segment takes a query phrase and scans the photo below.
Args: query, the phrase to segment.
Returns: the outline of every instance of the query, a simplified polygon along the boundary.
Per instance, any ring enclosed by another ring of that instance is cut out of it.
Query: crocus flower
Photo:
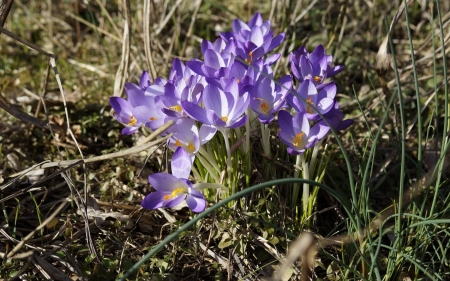
[[[204,62],[196,59],[187,62],[186,64],[190,69],[196,73],[205,77],[210,77],[218,79],[222,77],[229,77],[230,66],[234,63],[235,51],[235,46],[234,41],[231,41],[226,44],[225,49],[219,51],[214,48],[206,48],[203,53],[204,57]],[[207,44],[202,44],[202,49],[203,51],[203,45],[211,46]]]
[[[323,120],[317,123],[311,128],[308,120],[303,112],[300,112],[294,117],[286,111],[281,110],[278,115],[278,123],[281,129],[278,134],[280,140],[288,146],[287,151],[291,154],[296,155],[304,153],[306,149],[313,147],[316,143],[326,135],[330,129]]]
[[[176,150],[181,146],[190,156],[193,163],[195,155],[199,150],[200,146],[208,142],[215,134],[217,129],[209,125],[203,124],[199,132],[195,122],[195,121],[189,118],[179,118],[172,127],[168,129],[168,133],[173,133],[173,135],[168,141],[168,145],[172,150]]]
[[[114,115],[117,120],[127,126],[122,130],[122,134],[129,135],[137,131],[143,123],[136,118],[133,113],[134,108],[144,103],[145,103],[145,95],[142,89],[138,86],[132,83],[126,82],[124,87],[128,99],[126,100],[120,97],[110,97],[110,103],[114,111]]]
[[[237,82],[232,78],[223,90],[214,85],[209,85],[204,88],[202,99],[205,108],[203,108],[194,103],[186,101],[182,101],[181,104],[184,110],[191,118],[208,125],[212,125],[222,131],[227,128],[238,128],[245,124],[247,116],[243,114],[247,108],[249,103],[249,96],[247,92],[239,96],[239,88]]]
[[[145,99],[140,106],[135,107],[132,111],[133,114],[138,121],[139,122],[145,124],[145,126],[151,129],[151,130],[155,130],[162,126],[163,124],[167,122],[169,118],[168,118],[166,114],[162,111],[165,107],[163,103],[159,102],[157,98],[145,94]]]
[[[306,48],[303,46],[291,53],[289,59],[291,64],[291,68],[292,72],[299,82],[302,82],[306,79],[310,79],[314,81],[315,85],[319,85],[323,83],[327,77],[331,77],[337,74],[343,70],[343,66],[331,66],[332,60],[332,55],[327,55],[322,45],[318,45],[311,53],[307,52]]]
[[[343,120],[343,118],[344,114],[339,110],[339,106],[337,102],[336,102],[332,110],[325,115],[325,117],[328,121],[332,128],[337,132],[343,130],[344,130],[353,124],[354,120],[350,119]]]
[[[133,133],[139,129],[142,124],[135,118],[132,112],[133,108],[129,102],[129,101],[124,99],[120,97],[110,97],[110,103],[114,111],[114,117],[120,122],[126,126],[126,127],[122,129],[122,134],[129,135]]]
[[[264,22],[260,13],[256,13],[250,20],[248,24],[238,19],[234,20],[232,25],[233,31],[221,33],[220,36],[227,42],[232,40],[236,40],[236,55],[240,56],[246,63],[250,64],[279,46],[284,39],[285,35],[284,32],[274,37],[273,36],[273,32],[270,28],[271,23],[270,20],[265,21]],[[280,56],[278,53],[274,58],[270,60],[273,64]]]
[[[304,112],[306,117],[310,120],[316,121],[322,118],[321,117],[320,114],[324,115],[330,111],[334,106],[334,99],[336,95],[336,86],[333,82],[328,84],[318,91],[313,81],[307,79],[302,82],[299,87],[296,96],[291,93],[290,92],[287,99],[291,106],[298,112]]]
[[[268,124],[272,122],[274,118],[276,113],[282,108],[285,103],[285,99],[288,92],[292,85],[292,80],[291,76],[287,75],[283,77],[277,82],[282,85],[275,85],[273,78],[265,77],[254,86],[250,87],[249,86],[250,90],[249,90],[251,98],[250,107],[256,112],[261,123]]]
[[[202,193],[196,189],[188,179],[192,165],[190,157],[188,153],[183,148],[179,147],[174,154],[171,162],[172,174],[160,173],[153,174],[148,177],[149,182],[156,191],[149,194],[145,197],[141,204],[142,207],[146,209],[156,209],[161,207],[172,208],[178,205],[185,199],[188,206],[193,212],[202,212],[206,207],[206,201]]]

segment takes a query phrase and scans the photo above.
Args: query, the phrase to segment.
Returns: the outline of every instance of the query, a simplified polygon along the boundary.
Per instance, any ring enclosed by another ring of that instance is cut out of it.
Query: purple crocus
[[[216,86],[211,84],[206,86],[203,92],[202,100],[205,108],[203,108],[194,103],[186,101],[182,101],[181,104],[184,110],[191,118],[208,125],[212,125],[222,131],[228,128],[237,128],[242,126],[245,124],[247,116],[243,114],[247,108],[249,103],[249,98],[248,91],[239,96],[239,88],[237,82],[232,78],[223,90]]]
[[[120,97],[110,97],[110,103],[114,111],[114,115],[117,120],[127,126],[122,130],[122,134],[129,135],[136,132],[143,123],[141,122],[135,117],[133,112],[134,108],[144,103],[145,103],[145,95],[143,90],[138,86],[132,83],[126,82],[124,87],[128,99],[126,100]]]
[[[205,144],[213,137],[217,130],[217,129],[209,125],[203,124],[199,132],[194,120],[187,118],[179,118],[172,127],[168,129],[168,133],[173,133],[173,135],[168,141],[168,145],[172,150],[176,150],[181,147],[190,155],[192,162],[195,158],[195,155],[198,151],[201,145]]]
[[[297,93],[297,97],[290,92],[287,99],[290,105],[298,112],[304,112],[306,117],[310,120],[316,121],[322,119],[320,114],[324,115],[330,111],[334,107],[336,92],[337,88],[334,82],[328,84],[318,91],[313,81],[307,79],[302,82],[299,87]]]
[[[222,77],[228,77],[231,65],[234,63],[235,51],[235,45],[234,41],[231,41],[226,44],[224,49],[217,50],[216,45],[211,43],[202,43],[202,49],[204,58],[204,62],[196,59],[187,62],[186,64],[190,69],[196,73],[205,77],[209,77],[218,79]],[[205,40],[204,40],[204,42],[209,42]],[[222,39],[219,38],[218,41]]]
[[[190,157],[188,153],[183,148],[179,147],[174,154],[171,162],[172,174],[160,173],[153,174],[148,177],[149,182],[156,191],[149,194],[145,197],[141,204],[142,207],[146,209],[156,209],[161,207],[172,208],[178,205],[185,199],[188,206],[193,212],[201,212],[205,210],[206,206],[206,200],[202,193],[196,189],[188,179],[192,165]]]
[[[122,129],[122,134],[129,135],[133,133],[139,129],[142,124],[135,118],[132,112],[133,108],[129,102],[129,101],[124,99],[120,97],[110,97],[110,103],[114,111],[114,116],[118,121],[126,126],[126,127]]]
[[[278,115],[278,123],[281,129],[278,134],[280,140],[288,146],[287,151],[291,154],[296,155],[304,153],[306,149],[313,147],[316,143],[326,135],[331,128],[323,121],[318,122],[311,128],[308,120],[303,112],[299,112],[295,117],[283,110],[281,110]]]
[[[139,122],[143,123],[147,127],[151,129],[151,130],[155,130],[162,126],[168,119],[167,115],[161,109],[165,108],[164,104],[154,97],[145,94],[145,99],[140,106],[135,107],[132,112]]]
[[[276,113],[283,107],[285,103],[285,99],[288,92],[292,85],[292,76],[287,75],[283,77],[277,82],[281,85],[275,85],[273,78],[265,77],[261,80],[254,86],[249,86],[250,90],[249,90],[251,98],[250,107],[256,112],[261,123],[268,124],[272,122],[274,118]]]
[[[256,13],[250,20],[248,24],[238,19],[234,20],[232,25],[233,31],[221,33],[220,35],[226,42],[230,42],[232,40],[236,40],[236,55],[240,56],[246,63],[250,64],[262,57],[280,45],[284,39],[285,35],[284,32],[274,37],[273,36],[274,32],[270,28],[271,24],[270,20],[265,21],[264,22],[260,13]],[[269,60],[272,64],[281,56],[277,53],[273,58]]]
[[[331,66],[332,60],[332,55],[327,55],[322,45],[318,45],[311,53],[307,52],[306,48],[302,46],[298,49],[290,54],[289,60],[291,64],[291,68],[292,72],[299,82],[302,82],[306,79],[310,79],[315,82],[315,85],[319,85],[323,83],[327,77],[331,77],[337,74],[343,70],[343,66]]]
[[[329,111],[325,116],[327,119],[332,128],[337,132],[343,130],[344,130],[353,124],[354,120],[350,119],[343,120],[344,115],[342,111],[339,110],[339,106],[337,102],[336,102],[332,110]]]

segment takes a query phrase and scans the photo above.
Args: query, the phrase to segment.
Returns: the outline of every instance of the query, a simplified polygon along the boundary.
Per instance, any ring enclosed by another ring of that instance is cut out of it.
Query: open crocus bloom
[[[214,126],[219,130],[223,130],[226,128],[237,128],[245,124],[247,116],[243,115],[249,103],[249,96],[247,92],[240,96],[237,82],[233,79],[229,81],[223,92],[220,88],[213,85],[206,86],[203,93],[203,102],[205,109],[193,103],[182,101],[181,103],[184,110],[190,117],[205,124]]]
[[[322,119],[320,114],[324,115],[330,111],[334,106],[334,99],[336,95],[336,86],[333,82],[324,87],[318,91],[314,83],[310,80],[304,80],[300,85],[297,93],[298,97],[293,95],[294,94],[289,94],[287,100],[297,112],[304,112],[309,120],[316,121]]]
[[[257,85],[253,86],[249,86],[250,90],[251,100],[250,105],[253,110],[258,114],[259,121],[265,124],[268,124],[273,121],[276,113],[282,108],[285,103],[285,98],[288,92],[292,85],[292,78],[288,75],[283,77],[277,82],[282,86],[276,85],[272,78],[264,78],[257,82]]]
[[[329,132],[330,128],[324,121],[320,121],[311,128],[308,120],[303,112],[299,112],[295,117],[283,110],[280,110],[278,117],[278,121],[281,131],[278,133],[280,140],[288,146],[287,151],[291,154],[296,155],[304,153],[306,149],[313,147],[313,146]]]
[[[174,154],[171,162],[172,174],[160,173],[153,174],[148,177],[150,183],[156,191],[149,194],[145,197],[141,204],[142,207],[146,209],[156,209],[162,207],[171,208],[176,206],[186,199],[187,206],[194,212],[202,212],[206,207],[206,201],[202,193],[196,189],[188,179],[192,165],[190,155],[181,147],[179,147]]]

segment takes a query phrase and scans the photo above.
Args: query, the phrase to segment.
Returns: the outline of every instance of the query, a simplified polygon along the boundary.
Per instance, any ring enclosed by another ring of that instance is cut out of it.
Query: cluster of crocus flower
[[[289,56],[292,72],[297,82],[289,74],[276,80],[271,66],[280,58],[280,54],[268,54],[282,43],[285,37],[284,33],[274,36],[269,20],[264,21],[258,12],[251,19],[248,24],[237,19],[233,21],[233,31],[221,33],[219,38],[214,42],[204,40],[201,45],[203,60],[196,59],[189,61],[185,65],[178,59],[174,59],[168,79],[156,78],[152,83],[147,71],[142,74],[139,84],[125,83],[127,99],[111,96],[110,101],[117,120],[124,124],[123,134],[132,134],[143,126],[153,131],[169,120],[174,120],[176,124],[162,134],[174,133],[168,140],[168,146],[175,151],[172,160],[172,174],[154,174],[149,176],[149,182],[157,190],[147,196],[142,203],[143,208],[152,209],[163,207],[173,207],[185,199],[188,206],[195,212],[203,211],[206,205],[203,195],[187,180],[196,155],[204,161],[208,155],[199,156],[202,152],[202,146],[212,139],[218,131],[223,135],[227,154],[226,164],[229,172],[231,161],[231,152],[228,134],[230,130],[246,126],[247,146],[249,142],[250,121],[256,119],[260,121],[263,146],[265,154],[270,154],[270,131],[267,126],[278,117],[278,123],[281,129],[279,136],[280,140],[287,145],[290,154],[301,154],[324,138],[332,126],[334,130],[342,130],[352,123],[348,120],[342,121],[343,115],[335,101],[336,85],[326,79],[342,71],[342,66],[331,67],[332,57],[326,54],[323,46],[319,46],[310,54],[303,46]],[[206,168],[214,169],[213,163]],[[299,84],[296,90],[294,84]]]

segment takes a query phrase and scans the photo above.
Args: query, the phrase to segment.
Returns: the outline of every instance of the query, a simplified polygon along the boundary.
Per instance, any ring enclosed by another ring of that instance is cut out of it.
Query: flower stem
[[[261,139],[263,146],[264,153],[268,156],[271,156],[270,143],[270,129],[268,128],[268,124],[265,124],[261,123]]]
[[[303,204],[303,213],[305,218],[305,215],[309,216],[309,214],[305,214],[308,212],[308,204],[310,192],[310,188],[309,183],[306,183],[306,181],[303,185],[303,194],[302,198]],[[299,155],[301,160],[303,171],[303,179],[308,180],[309,180],[310,175],[309,174],[309,167],[306,161],[304,154],[301,154]]]
[[[317,158],[319,149],[324,139],[322,139],[314,146],[313,151],[311,156],[311,160],[309,166],[310,175],[316,175],[315,171],[316,169]]]
[[[231,183],[232,175],[232,166],[231,151],[229,142],[228,133],[229,129],[226,129],[226,128],[222,130],[221,131],[224,137],[224,140],[227,153],[227,157],[226,161],[227,171],[228,185],[231,186],[231,194],[234,194],[235,192],[235,188],[234,184]]]
[[[292,207],[295,207],[297,203],[299,192],[299,184],[297,183],[295,183],[293,187],[293,193],[291,203],[292,203]],[[298,178],[300,174],[300,169],[297,167],[300,167],[301,161],[300,155],[297,155],[296,160],[296,164],[295,162],[296,168],[294,172],[294,178]]]

